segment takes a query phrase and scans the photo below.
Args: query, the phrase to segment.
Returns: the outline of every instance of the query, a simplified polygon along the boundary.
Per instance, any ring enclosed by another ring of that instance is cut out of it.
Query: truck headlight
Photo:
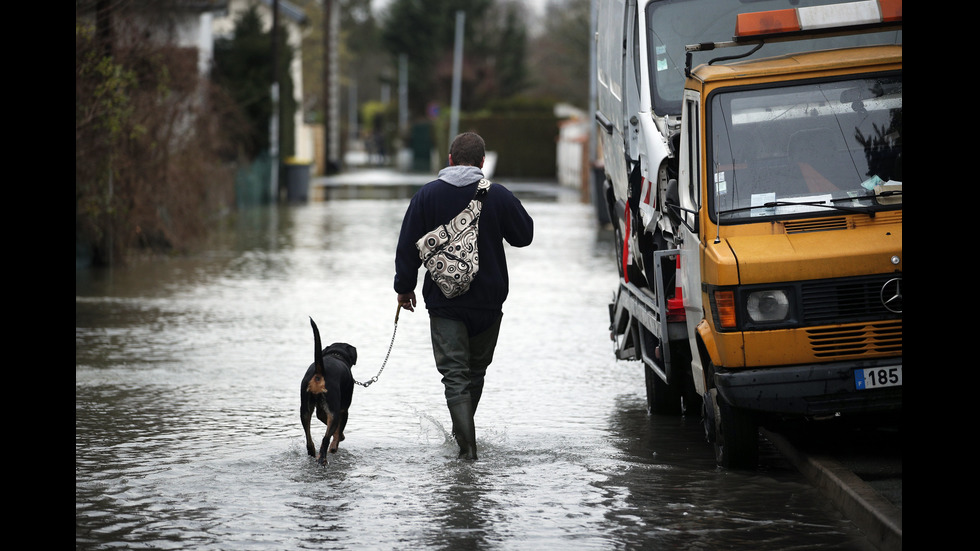
[[[771,283],[742,286],[722,287],[706,286],[712,315],[715,322],[715,327],[720,331],[763,331],[796,327],[800,326],[798,306],[800,302],[799,287],[793,283],[780,284]]]
[[[765,323],[785,321],[788,317],[790,312],[790,300],[785,291],[781,290],[763,290],[749,293],[746,302],[746,310],[749,317],[754,323]]]

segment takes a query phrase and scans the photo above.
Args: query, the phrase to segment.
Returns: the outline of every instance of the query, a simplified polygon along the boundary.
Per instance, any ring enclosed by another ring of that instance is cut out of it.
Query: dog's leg
[[[344,439],[341,429],[339,427],[334,431],[332,440],[329,449],[329,453],[336,453],[339,448],[339,442]]]
[[[311,423],[312,413],[309,408],[301,408],[301,421],[305,434],[307,451],[309,456],[316,457],[316,449],[311,434]]]
[[[327,429],[320,446],[320,452],[318,457],[318,461],[321,465],[326,464],[328,449],[330,453],[336,452],[330,446],[330,440],[332,435],[336,429],[336,416],[326,413],[326,419],[320,418],[327,425]]]
[[[337,433],[339,437],[339,441],[344,441],[345,437],[344,433],[348,419],[348,412],[349,411],[345,410],[340,413],[340,420],[338,429]]]
[[[325,443],[327,438],[332,436],[332,440],[328,449],[329,453],[336,453],[338,450],[341,430],[340,427],[340,415],[336,415],[331,417],[331,423],[328,427],[327,434],[325,438]]]
[[[330,446],[330,424],[333,423],[333,416],[324,408],[317,408],[316,413],[316,417],[327,426],[327,432],[323,435],[323,439],[320,443],[320,455],[316,456],[318,462],[322,465],[327,462],[327,450]]]

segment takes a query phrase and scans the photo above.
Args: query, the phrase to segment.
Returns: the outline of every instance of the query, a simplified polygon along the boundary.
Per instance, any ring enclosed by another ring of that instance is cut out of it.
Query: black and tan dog
[[[344,432],[348,419],[348,411],[351,404],[354,385],[351,368],[356,363],[357,355],[356,348],[346,343],[335,343],[322,350],[319,332],[316,323],[311,319],[315,346],[314,363],[310,365],[301,383],[301,420],[305,433],[308,455],[317,457],[315,445],[311,437],[310,428],[312,415],[315,410],[317,418],[328,427],[321,444],[318,462],[324,465],[328,453],[336,453],[340,442],[345,439]]]

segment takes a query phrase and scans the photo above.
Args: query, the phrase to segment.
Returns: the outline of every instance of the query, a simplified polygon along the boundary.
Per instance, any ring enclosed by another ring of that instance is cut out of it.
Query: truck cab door
[[[704,369],[697,345],[698,326],[704,315],[701,285],[701,248],[699,220],[699,211],[701,203],[701,181],[700,171],[702,150],[700,136],[700,94],[691,90],[686,90],[683,97],[678,169],[677,194],[675,198],[681,208],[676,232],[680,236],[681,254],[680,268],[676,276],[683,292],[689,345],[692,352],[691,369],[695,388],[700,396],[707,391]]]

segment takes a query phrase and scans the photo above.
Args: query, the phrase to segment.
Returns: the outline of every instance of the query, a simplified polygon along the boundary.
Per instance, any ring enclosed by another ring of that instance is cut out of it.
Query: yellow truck
[[[901,0],[832,1],[599,0],[596,30],[597,119],[605,169],[604,195],[616,235],[620,281],[610,308],[611,333],[617,358],[642,362],[650,412],[700,415],[719,464],[734,469],[757,465],[760,426],[785,418],[825,419],[901,412],[902,399],[902,97]]]

